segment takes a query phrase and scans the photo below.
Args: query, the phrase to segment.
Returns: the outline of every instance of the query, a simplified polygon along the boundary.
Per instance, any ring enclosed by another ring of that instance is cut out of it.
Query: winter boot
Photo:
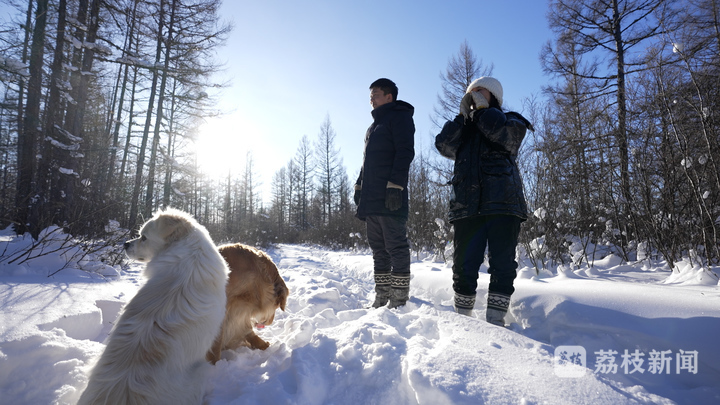
[[[474,306],[476,297],[473,295],[463,295],[456,292],[454,299],[454,306],[455,312],[459,314],[468,316],[472,316]]]
[[[505,326],[505,322],[504,319],[508,309],[510,301],[510,295],[494,292],[490,292],[488,295],[486,318],[487,322],[499,326]]]
[[[405,305],[409,298],[409,294],[410,274],[405,275],[392,275],[391,284],[391,292],[389,307],[390,309]]]
[[[388,273],[384,273],[380,274],[374,274],[375,283],[375,287],[376,295],[374,303],[372,305],[373,308],[378,308],[386,305],[390,299],[391,291],[391,275]]]

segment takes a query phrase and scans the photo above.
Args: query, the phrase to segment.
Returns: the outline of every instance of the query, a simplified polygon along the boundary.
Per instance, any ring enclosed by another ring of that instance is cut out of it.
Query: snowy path
[[[286,312],[278,311],[275,322],[258,333],[272,344],[266,351],[241,350],[225,352],[208,377],[209,404],[531,404],[720,403],[720,352],[716,345],[720,324],[720,288],[716,285],[662,284],[668,274],[609,264],[596,270],[536,278],[528,268],[520,272],[508,319],[513,324],[507,329],[484,323],[484,305],[478,305],[475,318],[463,317],[452,312],[451,270],[443,264],[421,261],[412,263],[411,301],[400,309],[365,309],[373,296],[372,259],[368,253],[334,252],[312,247],[283,245],[269,251],[291,291]],[[74,271],[54,278],[0,276],[0,402],[13,404],[74,403],[84,384],[86,366],[105,346],[101,343],[120,309],[142,283],[137,266],[117,281],[107,282]],[[570,368],[577,378],[559,377],[553,357],[556,346],[581,345],[587,350],[587,368]],[[674,357],[681,350],[698,352],[696,370],[676,369],[675,357],[665,373],[648,372],[650,351],[670,351]],[[645,372],[628,373],[620,365],[624,350],[643,352]],[[617,351],[615,373],[597,372],[595,351]],[[479,298],[485,293],[489,275],[481,273]]]
[[[627,379],[625,389],[604,376],[589,372],[582,378],[559,378],[554,372],[553,356],[554,344],[586,344],[589,352],[595,348],[587,343],[610,344],[605,349],[615,349],[631,340],[626,323],[634,320],[621,319],[614,333],[602,325],[583,324],[575,319],[557,319],[564,304],[571,311],[582,311],[584,303],[572,301],[575,296],[593,296],[600,300],[611,291],[615,292],[613,303],[620,302],[627,289],[655,288],[626,282],[566,279],[558,283],[519,279],[518,290],[524,289],[525,294],[518,293],[513,329],[521,333],[492,326],[479,319],[471,319],[453,314],[450,270],[438,264],[419,262],[412,264],[411,302],[404,308],[367,310],[372,294],[372,261],[369,255],[330,252],[295,246],[283,246],[271,253],[292,290],[287,313],[278,316],[276,324],[262,332],[274,342],[266,353],[241,350],[216,367],[211,386],[216,404],[238,399],[237,403],[340,404],[380,403],[410,404],[545,403],[600,403],[671,402],[646,391]],[[602,306],[589,308],[584,315],[592,317],[606,311]],[[576,294],[588,290],[588,285],[571,285],[574,283],[604,283],[593,286],[595,293]],[[698,398],[717,395],[720,391],[707,388]],[[547,308],[553,318],[541,326],[543,313]],[[708,306],[707,302],[690,300],[685,309],[694,309],[693,303]],[[617,335],[615,342],[603,341],[606,335]],[[555,329],[566,324],[575,325],[563,332]],[[480,280],[482,286],[487,286],[487,273]],[[649,343],[643,334],[641,344]],[[535,335],[533,340],[520,334]],[[476,315],[485,315],[481,308]],[[713,367],[713,376],[720,375]],[[556,294],[564,289],[565,296]]]

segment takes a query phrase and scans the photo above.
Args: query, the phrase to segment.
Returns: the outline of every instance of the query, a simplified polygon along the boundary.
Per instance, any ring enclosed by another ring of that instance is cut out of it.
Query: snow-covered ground
[[[209,404],[565,404],[681,403],[720,404],[720,290],[716,275],[680,263],[681,272],[672,273],[660,263],[624,263],[612,256],[575,271],[562,268],[536,275],[534,269],[521,266],[506,329],[484,322],[484,305],[477,304],[475,319],[458,315],[452,311],[451,269],[445,264],[426,259],[412,262],[411,301],[400,309],[366,309],[373,295],[372,260],[368,252],[331,251],[317,247],[281,245],[269,250],[291,292],[286,312],[279,311],[274,324],[257,332],[272,344],[265,352],[246,349],[223,353],[223,359],[213,367],[206,384]],[[103,351],[103,341],[122,307],[143,283],[139,264],[122,271],[87,259],[76,265],[90,272],[67,268],[48,278],[65,256],[51,254],[20,265],[0,261],[0,404],[74,403],[85,385],[88,365]],[[24,242],[7,231],[0,234],[0,250],[4,257]],[[479,298],[485,295],[489,276],[484,271],[480,276]]]

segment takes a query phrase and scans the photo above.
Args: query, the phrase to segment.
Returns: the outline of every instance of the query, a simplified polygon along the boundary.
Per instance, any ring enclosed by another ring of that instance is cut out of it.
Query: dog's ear
[[[275,282],[274,286],[276,301],[276,305],[281,308],[281,310],[285,311],[286,304],[289,293],[288,289],[282,280]]]
[[[161,215],[158,219],[159,224],[158,228],[160,231],[161,236],[165,242],[175,242],[187,236],[193,228],[192,223],[182,216],[170,215]]]

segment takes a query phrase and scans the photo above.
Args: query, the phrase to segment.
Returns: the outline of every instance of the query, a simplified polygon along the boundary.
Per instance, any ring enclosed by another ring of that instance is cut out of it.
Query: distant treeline
[[[75,0],[6,1],[14,12],[0,29],[0,182],[0,219],[20,233],[30,232],[36,239],[47,226],[60,225],[74,235],[102,238],[112,220],[132,231],[157,209],[170,206],[189,211],[208,227],[216,241],[238,241],[258,245],[283,242],[314,243],[344,248],[365,244],[363,223],[354,218],[353,187],[336,145],[330,117],[320,124],[317,139],[301,138],[295,157],[273,176],[271,201],[261,200],[252,154],[247,155],[245,171],[223,179],[209,178],[199,170],[194,145],[200,120],[214,114],[215,74],[214,49],[223,43],[230,28],[219,23],[220,0]],[[523,252],[540,269],[550,262],[580,265],[610,251],[628,260],[665,259],[671,266],[685,256],[704,266],[720,265],[720,12],[720,0],[616,0],[605,2],[550,1],[548,20],[555,37],[541,50],[541,61],[549,79],[542,95],[528,95],[521,112],[533,122],[536,130],[528,133],[519,159],[532,216],[522,229]],[[452,164],[430,148],[417,151],[411,170],[409,234],[414,251],[443,255],[453,232],[446,218]],[[455,116],[465,88],[475,77],[492,74],[492,68],[477,60],[467,41],[447,65],[433,118],[438,127]]]

